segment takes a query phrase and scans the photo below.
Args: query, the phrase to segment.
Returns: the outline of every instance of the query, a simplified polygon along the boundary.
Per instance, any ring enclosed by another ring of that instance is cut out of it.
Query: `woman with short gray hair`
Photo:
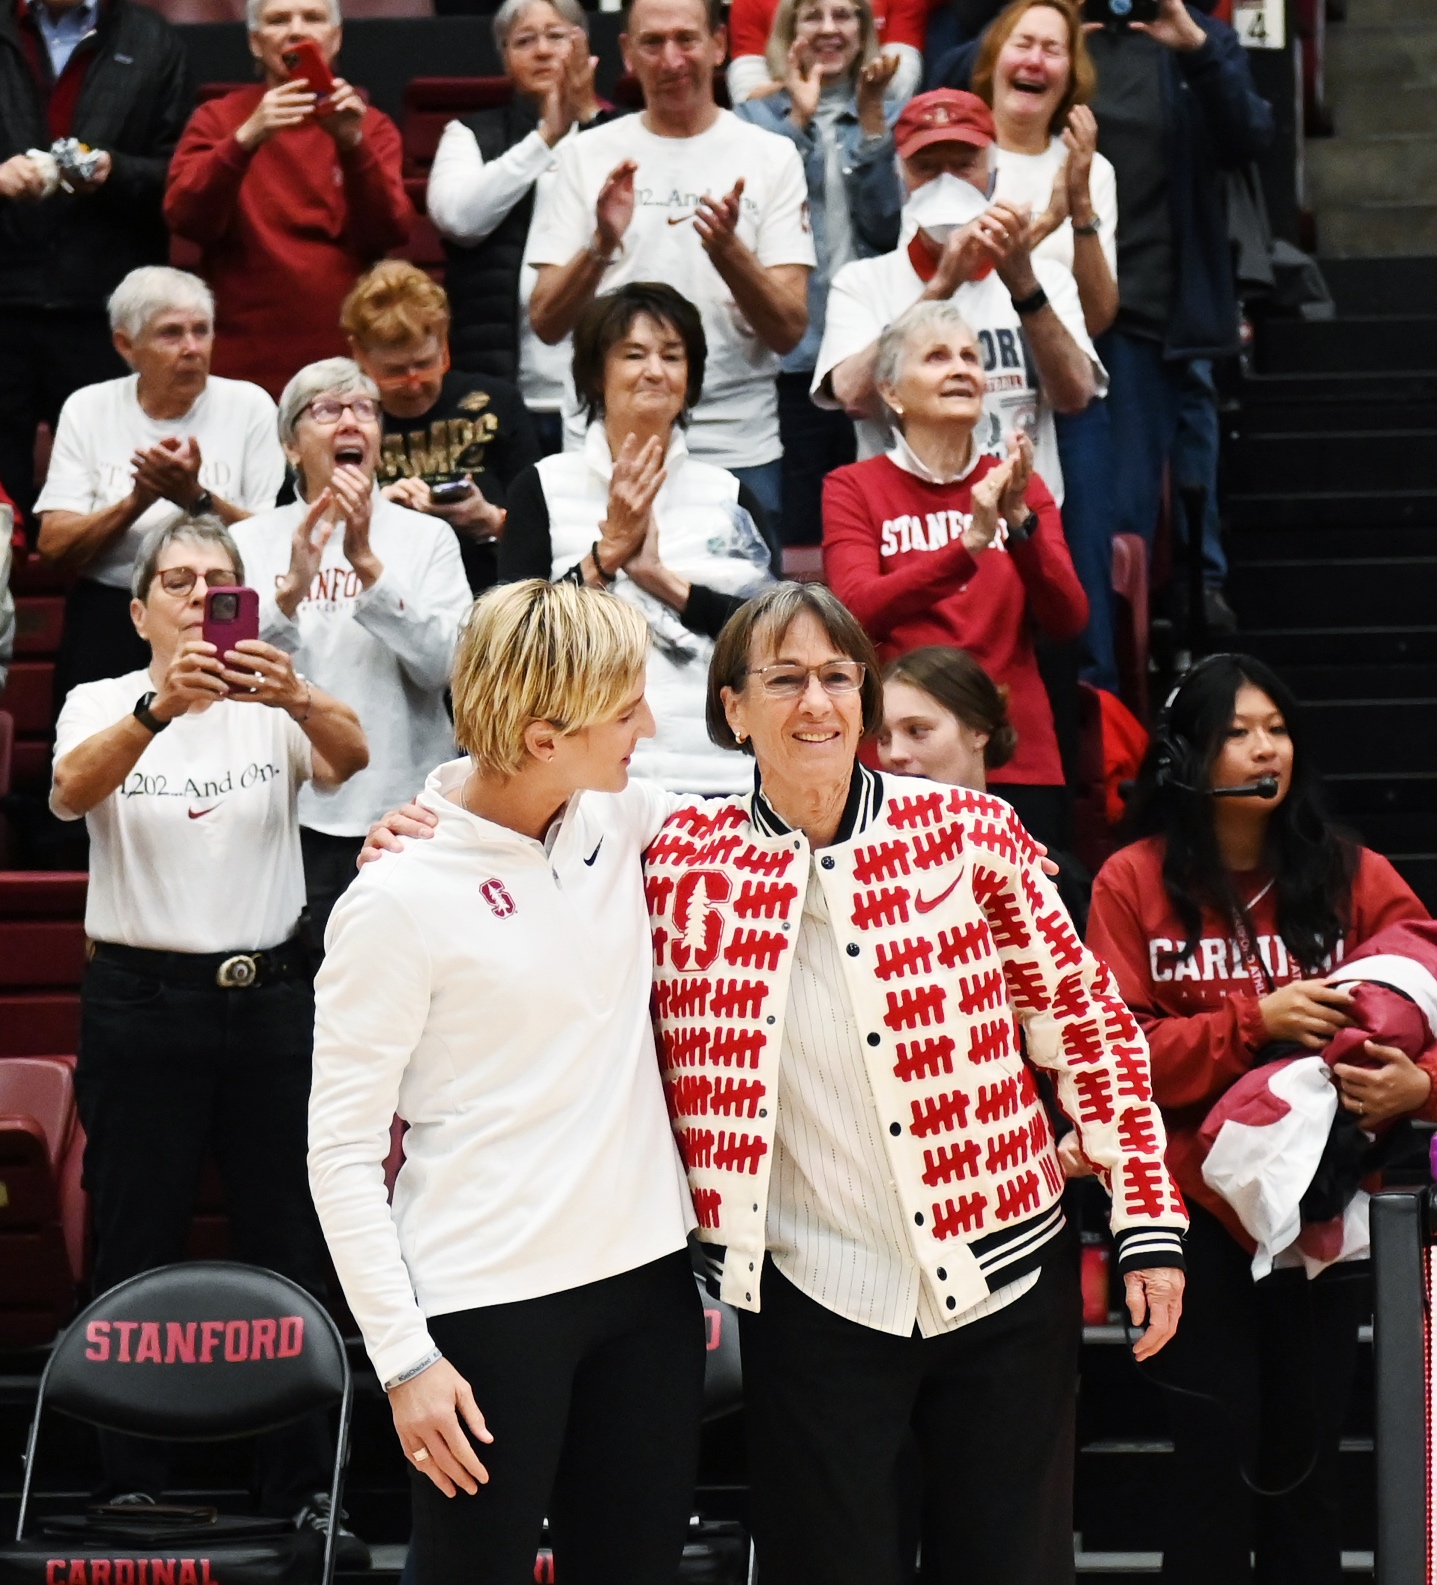
[[[569,339],[550,347],[538,339],[529,324],[528,303],[536,272],[520,267],[535,204],[553,180],[556,144],[617,114],[596,96],[586,14],[576,0],[506,0],[493,19],[494,40],[515,91],[509,105],[484,109],[447,124],[429,177],[428,214],[446,240],[446,285],[452,307],[451,345],[460,368],[516,382],[535,421],[546,454],[562,448],[561,408],[568,380]]]
[[[248,42],[264,81],[199,105],[180,141],[170,167],[164,214],[172,230],[204,249],[203,275],[213,283],[218,304],[216,362],[221,371],[254,380],[276,397],[296,367],[345,350],[338,322],[341,303],[359,276],[377,259],[408,240],[413,213],[402,182],[400,135],[389,117],[365,103],[358,89],[338,76],[324,96],[290,65],[298,39],[313,46],[331,68],[343,37],[338,0],[247,0]]]
[[[61,413],[45,486],[36,504],[41,555],[80,575],[69,593],[57,681],[60,700],[76,684],[123,673],[147,662],[129,613],[131,574],[139,548],[150,531],[207,513],[228,524],[272,506],[284,477],[284,462],[274,434],[274,404],[259,386],[210,374],[214,335],[214,301],[206,284],[193,274],[164,266],[143,266],[126,275],[109,299],[109,316],[115,348],[134,371],[122,378],[84,387],[69,397]]]
[[[324,1299],[323,1249],[304,1174],[313,1014],[309,964],[297,934],[304,896],[296,804],[303,784],[336,788],[367,761],[363,732],[353,710],[299,675],[282,649],[244,640],[222,654],[201,636],[208,592],[243,584],[245,568],[228,528],[211,515],[153,529],[136,557],[130,615],[151,656],[146,667],[74,688],[58,721],[51,808],[63,820],[87,820],[91,871],[84,928],[93,946],[82,988],[82,1035],[75,1084],[87,1138],[84,1169],[95,1225],[94,1291],[101,1292],[138,1273],[182,1259],[202,1167],[212,1150],[224,1181],[234,1258],[278,1270]],[[330,1466],[322,1417],[268,1439],[259,1458],[261,1508],[275,1517],[315,1514],[314,1493],[328,1490]],[[106,1495],[162,1496],[169,1470],[165,1444],[104,1433],[101,1441]]]
[[[1014,805],[1027,828],[1049,847],[1065,846],[1068,805],[1053,715],[1034,652],[1033,628],[1059,640],[1077,637],[1088,617],[1088,604],[1071,562],[1057,506],[1033,468],[1034,448],[1026,432],[1012,436],[1005,459],[981,452],[975,435],[986,389],[982,355],[971,329],[950,300],[920,302],[889,325],[878,340],[875,382],[896,434],[889,452],[831,473],[824,488],[824,563],[829,584],[870,633],[885,664],[920,646],[945,643],[968,651],[998,684],[1008,686],[1018,749],[990,781],[991,789]]]
[[[351,703],[359,713],[372,750],[370,766],[339,792],[303,791],[299,808],[309,904],[317,945],[333,903],[353,877],[355,856],[370,824],[453,751],[453,734],[443,698],[460,627],[472,601],[456,538],[444,520],[410,510],[379,495],[375,482],[381,431],[377,387],[350,358],[330,358],[301,369],[286,386],[279,403],[279,433],[296,481],[297,501],[246,522],[235,533],[260,598],[260,636],[292,656],[311,678]]]

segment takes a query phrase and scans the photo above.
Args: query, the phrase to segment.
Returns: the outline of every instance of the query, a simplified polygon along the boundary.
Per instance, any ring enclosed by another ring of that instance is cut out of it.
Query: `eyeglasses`
[[[437,373],[442,376],[450,370],[450,355],[446,347],[426,359],[413,360],[401,370],[381,372],[371,369],[371,377],[382,390],[401,390],[421,384],[426,377]]]
[[[203,578],[207,588],[235,586],[238,582],[237,574],[231,569],[211,569],[201,574],[188,567],[175,567],[159,571],[155,575],[166,593],[181,596],[190,594],[199,578]]]
[[[818,27],[829,25],[841,28],[857,23],[860,15],[854,10],[844,7],[835,7],[827,9],[804,10],[795,17],[795,25],[799,27]]]
[[[749,670],[747,675],[758,678],[765,694],[773,698],[795,700],[807,692],[809,677],[817,677],[823,690],[831,696],[840,696],[859,690],[865,680],[867,669],[865,664],[846,660],[827,663],[818,667],[803,668],[786,662]]]
[[[324,424],[338,423],[347,409],[361,423],[374,422],[378,414],[378,406],[374,399],[364,396],[349,398],[319,398],[308,404],[306,410],[315,421]]]
[[[556,27],[539,31],[527,31],[515,34],[508,40],[508,48],[512,50],[525,51],[535,48],[542,41],[559,48],[570,43],[576,29]]]

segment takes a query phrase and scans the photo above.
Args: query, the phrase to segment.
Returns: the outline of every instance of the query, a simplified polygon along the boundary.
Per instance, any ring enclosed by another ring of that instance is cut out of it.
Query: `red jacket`
[[[337,318],[344,297],[365,268],[408,239],[413,212],[401,181],[401,137],[389,118],[371,106],[364,117],[362,139],[353,151],[343,151],[322,128],[313,123],[277,134],[248,154],[232,135],[254,110],[265,90],[257,84],[201,105],[190,119],[170,166],[164,216],[173,230],[205,250],[201,271],[214,289],[217,307],[213,373],[256,382],[277,398],[290,377],[307,363],[348,352]]]
[[[984,455],[967,478],[944,486],[924,482],[882,456],[843,467],[828,475],[823,493],[824,561],[827,582],[869,632],[885,662],[926,644],[954,645],[968,650],[997,682],[1010,687],[1009,714],[1018,735],[1017,751],[990,784],[1059,785],[1064,779],[1050,705],[1037,667],[1029,618],[1058,640],[1077,636],[1087,622],[1088,602],[1072,565],[1057,507],[1042,480],[1033,477],[1026,498],[1040,522],[1025,543],[1010,548],[997,541],[975,561],[960,539],[971,509],[971,489],[999,460]]]
[[[875,24],[880,45],[899,43],[910,45],[920,51],[924,49],[929,12],[942,0],[874,0],[873,8]],[[731,57],[765,55],[778,0],[734,0],[729,17],[729,42]]]
[[[1251,1066],[1258,1051],[1270,1041],[1258,1005],[1260,995],[1229,928],[1214,912],[1204,910],[1199,947],[1184,964],[1175,961],[1186,935],[1162,882],[1163,840],[1152,836],[1119,851],[1106,862],[1095,880],[1088,926],[1088,945],[1112,970],[1124,999],[1148,1037],[1155,1097],[1163,1111],[1168,1134],[1167,1162],[1183,1191],[1235,1229],[1234,1213],[1203,1183],[1197,1131],[1213,1103]],[[1384,857],[1364,848],[1361,852],[1350,899],[1350,928],[1334,957],[1334,963],[1383,928],[1400,920],[1428,918],[1420,901]],[[1234,874],[1237,895],[1249,901],[1257,950],[1275,988],[1307,976],[1291,959],[1277,930],[1275,896],[1264,873]]]

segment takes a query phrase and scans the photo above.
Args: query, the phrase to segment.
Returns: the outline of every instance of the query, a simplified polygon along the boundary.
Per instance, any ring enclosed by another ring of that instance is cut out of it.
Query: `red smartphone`
[[[296,78],[304,78],[308,89],[318,95],[321,102],[332,95],[335,79],[324,59],[317,44],[311,40],[303,40],[292,49],[284,52],[282,58],[292,80]]]
[[[203,640],[215,646],[221,659],[242,640],[256,640],[259,636],[259,600],[257,590],[244,586],[219,586],[209,589],[206,596],[202,633]]]

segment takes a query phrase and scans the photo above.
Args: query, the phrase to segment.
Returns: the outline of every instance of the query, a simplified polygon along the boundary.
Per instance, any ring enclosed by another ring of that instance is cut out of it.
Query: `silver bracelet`
[[[442,1353],[436,1346],[424,1358],[413,1366],[383,1383],[383,1390],[387,1392],[414,1379],[443,1358]]]

